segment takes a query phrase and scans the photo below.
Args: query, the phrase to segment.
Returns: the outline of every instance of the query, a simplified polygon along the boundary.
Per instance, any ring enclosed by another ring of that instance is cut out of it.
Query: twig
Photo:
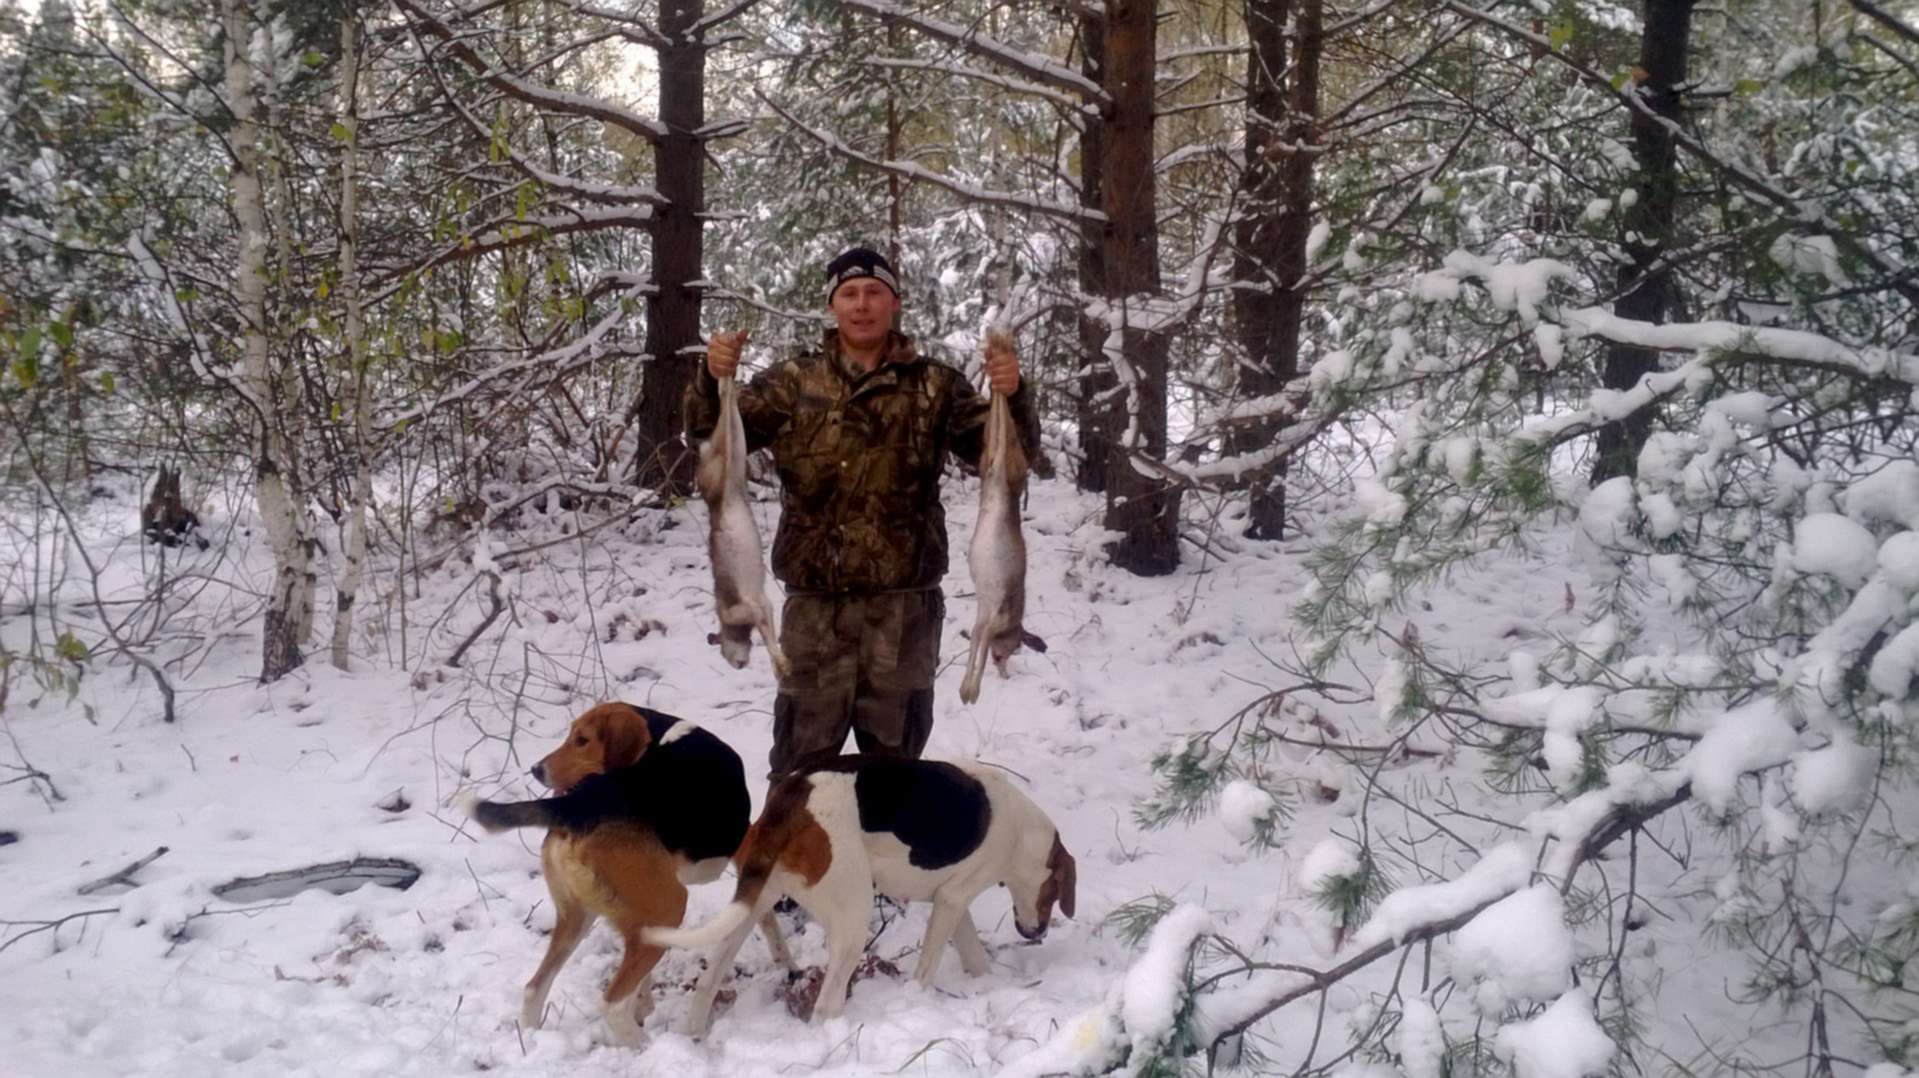
[[[0,943],[0,952],[3,952],[21,940],[41,932],[54,931],[68,922],[93,916],[119,913],[120,907],[83,911],[71,914],[53,921],[22,921],[0,920],[0,926],[9,928],[28,925],[35,926],[8,939],[4,943]]]
[[[4,719],[6,702],[10,691],[11,665],[0,665],[0,730],[4,731],[20,763],[16,765],[9,764],[4,766],[23,772],[19,777],[0,782],[0,786],[20,781],[37,781],[45,785],[47,797],[56,802],[65,800],[46,773],[36,768],[27,760],[16,736]]]
[[[505,605],[501,598],[499,590],[500,579],[498,573],[488,572],[489,594],[493,607],[477,628],[464,640],[460,643],[445,662],[448,667],[458,667],[465,653],[490,627],[503,611]]]
[[[147,865],[169,852],[169,847],[161,846],[149,854],[129,864],[116,872],[78,887],[76,893],[80,895],[89,895],[110,886],[124,884],[130,887],[138,887],[131,877]]]

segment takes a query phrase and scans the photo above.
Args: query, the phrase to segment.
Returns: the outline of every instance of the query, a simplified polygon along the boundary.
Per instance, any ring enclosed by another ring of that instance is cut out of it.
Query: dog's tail
[[[755,917],[753,904],[736,900],[728,905],[716,916],[697,926],[672,928],[656,927],[642,928],[641,940],[651,946],[696,949],[709,948],[732,936]]]
[[[768,889],[791,827],[784,824],[785,815],[767,811],[749,829],[737,854],[738,880],[733,900],[713,918],[697,926],[672,928],[656,927],[642,929],[641,938],[648,945],[694,949],[711,947],[732,936],[763,913],[781,896],[777,889],[771,894]]]
[[[519,802],[493,802],[471,797],[465,803],[467,814],[489,832],[495,833],[507,830],[532,827],[552,828],[564,824],[556,808],[556,799],[543,799]]]

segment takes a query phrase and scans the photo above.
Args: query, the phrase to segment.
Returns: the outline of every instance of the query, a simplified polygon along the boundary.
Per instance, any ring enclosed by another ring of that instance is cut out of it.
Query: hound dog
[[[1076,866],[1049,817],[999,770],[976,762],[952,763],[857,755],[819,761],[778,781],[738,853],[739,877],[733,902],[702,926],[674,929],[646,928],[640,938],[655,945],[714,948],[684,1022],[687,1034],[704,1034],[720,979],[752,926],[783,895],[790,895],[826,928],[829,962],[814,1012],[824,1019],[841,1014],[864,942],[875,890],[899,901],[931,900],[933,904],[915,979],[929,986],[950,940],[967,975],[982,974],[990,962],[968,910],[973,899],[987,887],[1003,882],[1011,892],[1016,926],[1022,937],[1036,941],[1045,935],[1055,903],[1069,919],[1075,906]]]
[[[651,709],[613,702],[591,708],[573,721],[565,742],[530,769],[534,778],[554,789],[554,797],[514,803],[472,801],[470,815],[489,832],[526,827],[548,828],[541,852],[542,869],[555,906],[556,920],[546,955],[524,990],[521,1023],[538,1028],[553,980],[598,917],[605,917],[625,941],[624,957],[605,992],[606,1020],[616,1042],[635,1046],[642,1040],[641,1025],[653,1004],[645,982],[664,950],[641,940],[644,927],[677,925],[684,916],[688,884],[716,880],[748,830],[750,802],[740,757],[720,739],[690,722]],[[776,961],[792,963],[770,914],[761,920]]]

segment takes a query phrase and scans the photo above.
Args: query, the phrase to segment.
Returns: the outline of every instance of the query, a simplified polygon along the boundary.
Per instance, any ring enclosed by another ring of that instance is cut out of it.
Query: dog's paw
[[[521,1027],[528,1030],[540,1028],[544,1020],[546,995],[529,989],[524,994],[520,1018]]]
[[[647,1037],[641,1024],[633,1014],[621,1007],[606,1013],[606,1026],[610,1042],[616,1045],[631,1049],[642,1049],[647,1042]]]

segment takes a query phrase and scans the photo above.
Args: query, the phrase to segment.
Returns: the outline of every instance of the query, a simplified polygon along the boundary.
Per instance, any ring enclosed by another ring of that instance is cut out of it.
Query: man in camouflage
[[[817,349],[776,364],[743,387],[738,401],[749,450],[771,447],[782,490],[782,512],[771,555],[772,571],[787,589],[780,637],[790,668],[776,695],[771,770],[777,776],[813,753],[838,753],[850,728],[861,751],[919,757],[933,722],[933,690],[944,611],[940,582],[948,566],[948,542],[938,489],[948,453],[977,466],[990,402],[956,369],[918,355],[912,339],[892,328],[901,304],[894,268],[878,253],[855,246],[827,266],[827,305],[835,323]],[[706,363],[685,397],[686,427],[691,439],[705,439],[718,419],[717,378],[735,375],[746,333],[716,333],[709,342]],[[1013,347],[998,341],[985,348],[985,373],[992,389],[1007,395],[1030,451],[1034,430]]]

